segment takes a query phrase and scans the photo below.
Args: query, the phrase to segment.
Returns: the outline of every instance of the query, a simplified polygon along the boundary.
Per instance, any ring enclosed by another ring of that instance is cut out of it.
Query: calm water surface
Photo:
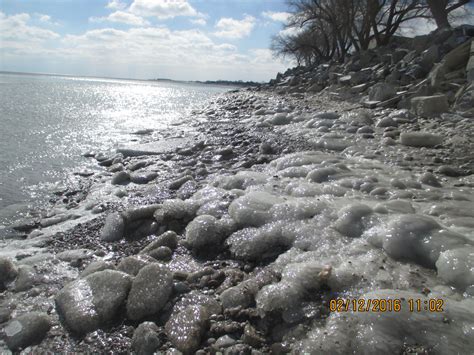
[[[0,73],[0,224],[11,218],[12,214],[35,201],[42,200],[55,185],[64,181],[70,173],[92,162],[81,156],[84,152],[109,150],[124,142],[128,142],[137,137],[131,134],[140,129],[153,129],[165,131],[167,127],[178,122],[192,109],[200,106],[213,97],[229,89],[225,87],[141,81],[13,74]]]

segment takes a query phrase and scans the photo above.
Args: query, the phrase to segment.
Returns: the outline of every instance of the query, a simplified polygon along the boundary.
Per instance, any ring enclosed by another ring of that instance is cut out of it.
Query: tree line
[[[313,65],[333,59],[343,61],[349,51],[367,50],[373,41],[378,46],[387,45],[403,23],[418,18],[430,19],[434,21],[439,29],[450,27],[450,14],[455,10],[469,3],[472,0],[287,0],[291,15],[286,25],[286,30],[281,32],[272,39],[271,49],[276,56],[294,58],[299,65]]]

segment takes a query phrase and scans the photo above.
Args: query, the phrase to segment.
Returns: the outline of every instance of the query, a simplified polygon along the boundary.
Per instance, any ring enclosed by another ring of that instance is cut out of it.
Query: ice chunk
[[[227,240],[231,253],[236,259],[243,260],[259,260],[259,261],[275,257],[291,247],[295,239],[295,234],[284,233],[284,222],[268,224],[260,228],[246,228],[233,233]]]
[[[463,291],[467,289],[469,286],[474,285],[474,247],[465,247],[467,248],[449,250],[441,253],[439,258],[436,263],[436,267],[438,271],[438,276],[443,279],[447,283],[456,287]]]
[[[218,177],[214,183],[218,187],[228,190],[237,189],[245,189],[250,186],[263,184],[267,182],[267,176],[262,173],[250,171],[239,171],[236,175],[230,176],[222,176]]]
[[[304,198],[297,198],[283,203],[277,204],[271,207],[269,211],[272,220],[276,221],[283,220],[299,220],[312,218],[314,216],[321,213],[324,210],[328,208],[327,204],[325,202],[321,202],[314,199]]]
[[[263,191],[253,191],[233,201],[229,207],[229,214],[241,227],[252,226],[260,226],[268,222],[271,216],[269,212],[270,208],[274,205],[285,201],[281,198]]]
[[[313,182],[320,183],[328,181],[334,178],[332,177],[336,175],[339,173],[339,170],[335,168],[331,167],[323,167],[325,168],[321,168],[315,169],[309,172],[306,177],[308,181],[309,180]]]
[[[434,268],[441,251],[457,248],[469,241],[461,235],[442,228],[436,221],[428,217],[417,215],[403,215],[394,219],[389,225],[384,237],[383,245],[383,249],[392,257],[399,260],[408,260],[427,267]]]
[[[275,166],[278,171],[291,167],[298,167],[308,165],[316,164],[320,164],[324,161],[329,159],[333,159],[336,157],[329,154],[325,154],[314,152],[301,152],[297,153],[286,155],[271,162],[271,166]]]
[[[339,218],[334,224],[334,229],[335,229],[342,234],[352,238],[356,238],[360,237],[368,225],[368,220],[366,217],[372,214],[372,210],[369,206],[362,204],[354,204],[343,208],[339,213]]]
[[[303,299],[312,293],[319,290],[322,284],[326,282],[331,272],[331,267],[327,266],[324,267],[319,264],[312,262],[302,263],[291,264],[286,267],[282,275],[282,280],[278,283],[265,286],[261,289],[256,298],[257,308],[266,312],[277,311],[286,311],[294,308],[300,306]]]

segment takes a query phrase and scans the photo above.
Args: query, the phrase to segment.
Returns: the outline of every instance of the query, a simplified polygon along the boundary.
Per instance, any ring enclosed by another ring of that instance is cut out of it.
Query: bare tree
[[[454,0],[456,1],[448,0],[426,0],[427,3],[433,17],[439,29],[443,28],[447,28],[451,27],[449,21],[448,17],[451,12],[469,3],[471,0]]]

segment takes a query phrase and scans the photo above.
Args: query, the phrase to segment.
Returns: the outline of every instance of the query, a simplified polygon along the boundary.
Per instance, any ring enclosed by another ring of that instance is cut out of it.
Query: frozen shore
[[[184,119],[160,140],[154,140],[147,129],[135,133],[146,137],[140,145],[120,147],[114,154],[87,153],[99,166],[98,170],[77,171],[82,187],[59,190],[49,209],[1,231],[0,265],[2,350],[33,352],[117,352],[187,354],[222,353],[226,354],[295,353],[336,354],[467,354],[474,350],[474,138],[473,28],[467,26],[404,43],[408,48],[383,48],[356,54],[343,63],[331,63],[312,68],[293,68],[262,87],[229,92]]]
[[[186,353],[266,353],[307,352],[328,353],[466,353],[473,349],[474,212],[472,149],[473,119],[449,112],[426,120],[406,110],[361,108],[360,104],[336,100],[330,93],[279,95],[272,89],[227,93],[203,111],[194,112],[195,132],[188,140],[153,148],[148,155],[122,154],[95,157],[105,166],[102,172],[85,177],[92,184],[78,203],[58,201],[48,216],[15,226],[26,238],[3,240],[1,266],[4,290],[0,307],[6,349],[35,351],[78,351],[91,352],[118,351]],[[401,312],[331,312],[330,301],[336,298],[401,300]],[[409,299],[425,302],[434,299],[443,301],[443,311],[409,311]]]

